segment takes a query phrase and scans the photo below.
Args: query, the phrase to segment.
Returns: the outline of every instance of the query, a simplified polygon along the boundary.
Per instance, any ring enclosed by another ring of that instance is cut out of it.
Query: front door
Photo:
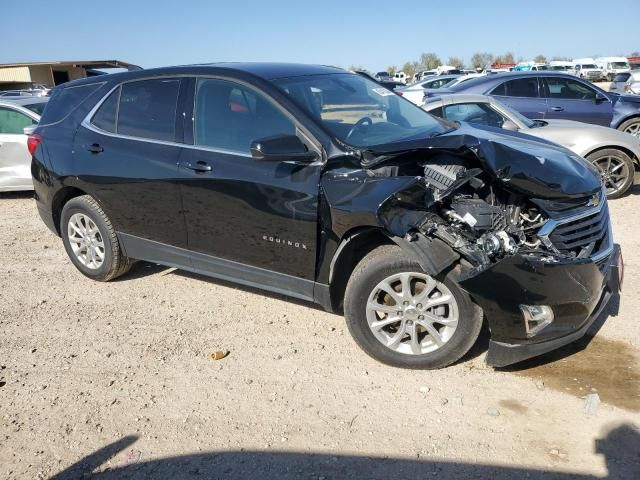
[[[611,100],[597,100],[597,91],[586,83],[579,80],[562,77],[544,77],[544,90],[548,106],[546,118],[566,119],[600,125],[609,127],[613,116],[613,108]]]
[[[27,137],[22,130],[26,127],[36,124],[36,120],[22,112],[10,107],[0,106],[0,191],[21,190],[29,190],[33,188],[30,169],[31,157],[27,149]]]
[[[294,134],[298,131],[294,120],[265,95],[252,87],[232,81],[220,79],[200,78],[195,81],[193,123],[185,127],[185,132],[192,132],[193,148],[185,148],[180,161],[182,198],[187,226],[189,250],[225,260],[218,268],[228,268],[236,271],[254,267],[312,281],[315,277],[319,182],[322,165],[280,161],[258,161],[250,155],[250,144],[254,140],[280,134]]]
[[[158,78],[126,82],[116,88],[99,107],[93,116],[79,128],[74,144],[74,163],[73,172],[77,174],[80,185],[99,200],[118,232],[176,247],[186,247],[186,233],[177,178],[182,136],[182,114],[178,115],[179,95],[183,80],[175,78]]]

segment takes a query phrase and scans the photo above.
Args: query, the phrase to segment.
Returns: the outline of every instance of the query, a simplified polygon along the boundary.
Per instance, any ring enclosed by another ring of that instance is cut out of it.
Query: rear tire
[[[586,159],[596,167],[600,173],[601,179],[607,190],[607,198],[614,199],[621,197],[630,187],[633,184],[635,171],[634,164],[631,158],[623,151],[611,148],[597,151],[586,156]]]
[[[416,262],[406,257],[398,246],[385,245],[377,248],[364,258],[355,268],[347,285],[344,302],[344,309],[347,326],[356,343],[369,355],[380,362],[396,367],[412,369],[434,369],[446,367],[460,359],[476,342],[482,326],[482,311],[458,285],[459,267],[434,277],[427,275]],[[395,290],[393,297],[388,292],[389,286]],[[386,310],[382,313],[378,308]]]
[[[126,273],[130,269],[132,262],[123,253],[115,231],[109,219],[95,199],[88,195],[84,195],[70,200],[64,205],[61,216],[60,230],[65,249],[71,261],[81,273],[94,280],[106,282]]]

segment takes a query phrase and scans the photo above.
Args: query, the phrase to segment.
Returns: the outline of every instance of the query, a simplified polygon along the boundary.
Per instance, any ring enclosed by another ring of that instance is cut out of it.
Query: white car
[[[592,163],[599,171],[609,198],[616,198],[621,196],[630,188],[634,181],[634,175],[639,166],[640,158],[640,139],[618,130],[601,126],[560,119],[534,120],[527,118],[490,96],[480,95],[455,94],[430,97],[422,108],[432,114],[447,120],[467,122],[476,125],[481,125],[515,131],[536,137],[562,145]]]
[[[459,75],[433,75],[406,87],[401,87],[394,90],[397,94],[405,98],[418,106],[422,104],[425,93],[425,89],[435,89],[440,88],[459,77]]]
[[[24,130],[32,128],[39,122],[41,114],[50,97],[39,97],[30,96],[26,97],[16,97],[10,100],[0,100],[0,192],[14,191],[33,190],[33,186],[31,178],[31,156],[27,148],[27,136]]]
[[[462,75],[455,78],[445,85],[444,84],[443,88],[449,88],[474,78],[482,77],[488,75],[485,73],[472,73],[470,74]]]

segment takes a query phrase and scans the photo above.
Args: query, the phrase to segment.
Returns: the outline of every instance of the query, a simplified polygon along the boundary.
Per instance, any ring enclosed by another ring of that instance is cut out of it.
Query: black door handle
[[[94,154],[102,153],[104,150],[104,148],[100,145],[95,143],[93,144],[88,146],[87,149],[90,152]]]
[[[551,107],[551,110],[556,111],[564,111],[564,108],[562,107]]]
[[[202,173],[208,172],[212,171],[212,167],[210,165],[203,161],[198,161],[194,163],[187,163],[185,164],[186,168],[190,169],[197,172]]]

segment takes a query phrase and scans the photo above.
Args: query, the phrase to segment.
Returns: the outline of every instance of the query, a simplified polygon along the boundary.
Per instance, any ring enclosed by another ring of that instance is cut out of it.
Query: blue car
[[[428,92],[429,97],[450,93],[480,94],[492,96],[531,119],[565,119],[612,127],[640,137],[640,96],[622,95],[604,91],[591,83],[571,75],[547,71],[534,71],[532,72],[512,72],[486,76],[464,82],[448,89],[440,89]]]

